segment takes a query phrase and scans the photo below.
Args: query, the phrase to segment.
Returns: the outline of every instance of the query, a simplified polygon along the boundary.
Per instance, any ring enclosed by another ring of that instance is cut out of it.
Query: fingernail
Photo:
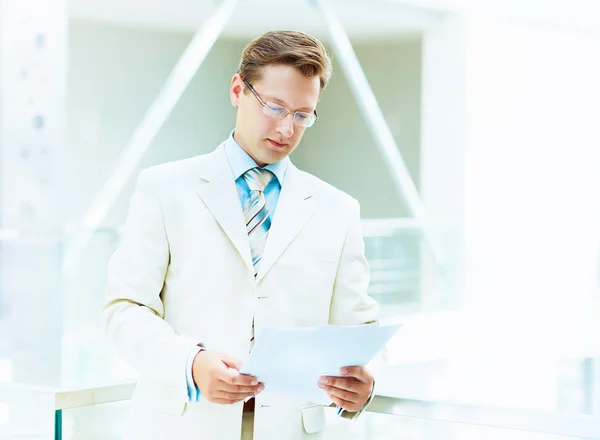
[[[327,384],[328,381],[327,378],[323,377],[321,377],[319,381],[320,384]]]
[[[258,380],[254,379],[251,381],[251,385],[254,386],[258,384]]]
[[[342,375],[346,375],[348,372],[349,371],[345,368],[343,368],[340,370]]]

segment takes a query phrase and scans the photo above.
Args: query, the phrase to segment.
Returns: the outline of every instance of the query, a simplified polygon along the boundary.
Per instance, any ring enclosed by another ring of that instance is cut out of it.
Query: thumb
[[[242,362],[239,360],[235,358],[228,356],[223,356],[221,359],[224,364],[229,368],[236,369],[234,370],[239,371],[242,367]]]

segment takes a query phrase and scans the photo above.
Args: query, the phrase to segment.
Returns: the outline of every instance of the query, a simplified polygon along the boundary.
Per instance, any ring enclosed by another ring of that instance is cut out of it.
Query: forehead
[[[255,82],[254,86],[264,97],[279,101],[280,103],[288,105],[291,109],[299,109],[301,108],[312,109],[316,108],[320,93],[320,80],[318,76],[307,78],[291,66],[281,65],[270,65],[263,68],[261,75],[261,79]]]

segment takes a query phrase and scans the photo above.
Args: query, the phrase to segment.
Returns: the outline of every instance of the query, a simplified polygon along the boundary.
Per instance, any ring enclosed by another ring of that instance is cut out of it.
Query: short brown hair
[[[263,34],[250,42],[243,51],[238,71],[241,77],[251,84],[261,78],[261,71],[263,67],[272,64],[280,64],[293,66],[302,74],[307,77],[319,76],[320,80],[321,90],[325,88],[331,76],[332,70],[330,58],[321,42],[315,38],[303,33],[295,31],[271,31]]]

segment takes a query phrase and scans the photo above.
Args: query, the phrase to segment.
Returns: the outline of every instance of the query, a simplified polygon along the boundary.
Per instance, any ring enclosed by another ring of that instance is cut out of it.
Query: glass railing
[[[600,417],[525,410],[513,410],[464,404],[401,398],[381,395],[377,395],[362,417],[353,422],[338,418],[333,409],[326,409],[326,439],[382,440],[387,439],[469,439],[478,440],[482,438],[537,440],[565,438],[600,439]],[[0,384],[0,406],[9,404],[13,412],[10,422],[0,427],[0,438],[5,439],[15,438],[73,440],[82,438],[98,440],[119,439],[122,432],[125,416],[130,405],[128,401],[135,387],[135,382],[106,386],[53,388]]]

